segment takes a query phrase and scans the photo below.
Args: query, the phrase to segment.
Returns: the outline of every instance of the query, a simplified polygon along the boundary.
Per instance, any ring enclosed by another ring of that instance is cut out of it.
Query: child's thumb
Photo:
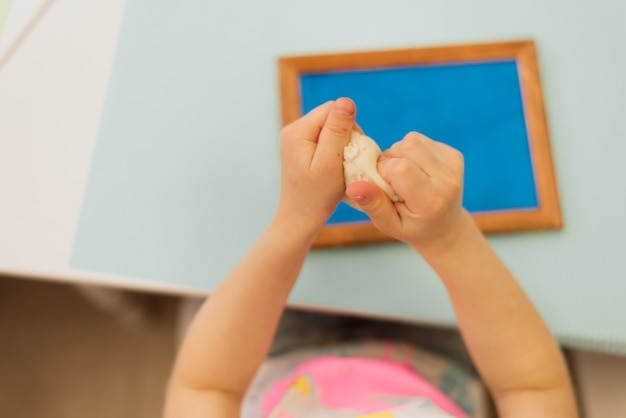
[[[386,225],[395,215],[395,207],[385,192],[373,184],[365,182],[358,182],[349,186],[346,190],[346,196],[359,206],[359,208],[367,214],[375,225]]]

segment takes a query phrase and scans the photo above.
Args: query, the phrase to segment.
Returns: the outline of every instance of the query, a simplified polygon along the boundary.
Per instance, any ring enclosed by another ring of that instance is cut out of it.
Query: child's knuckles
[[[396,158],[388,161],[383,165],[384,175],[384,179],[405,178],[410,175],[413,169],[413,165],[408,159],[402,158]]]

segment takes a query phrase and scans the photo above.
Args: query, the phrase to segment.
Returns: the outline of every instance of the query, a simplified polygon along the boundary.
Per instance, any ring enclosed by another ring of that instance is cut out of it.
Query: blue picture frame
[[[320,104],[338,97],[350,97],[358,105],[357,121],[367,135],[375,139],[383,151],[411,131],[417,131],[459,149],[465,157],[465,178],[463,204],[485,232],[503,232],[519,230],[557,228],[562,226],[541,91],[534,41],[516,42],[329,55],[323,56],[287,57],[279,59],[283,120],[286,124]],[[329,220],[315,246],[350,245],[388,240],[373,228],[365,214],[341,203]]]

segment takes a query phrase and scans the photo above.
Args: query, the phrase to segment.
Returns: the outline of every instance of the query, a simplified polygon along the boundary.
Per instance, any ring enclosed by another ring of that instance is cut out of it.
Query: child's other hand
[[[319,106],[283,129],[281,135],[281,185],[280,200],[277,214],[277,218],[296,220],[303,230],[317,233],[335,209],[345,190],[343,171],[343,150],[350,138],[355,125],[356,107],[350,99],[341,98]]]
[[[461,206],[464,162],[462,154],[448,145],[432,140],[423,135],[413,132],[384,152],[378,163],[378,171],[404,201],[403,203],[392,203],[383,191],[371,184],[362,182],[351,185],[346,191],[346,195],[355,200],[368,215],[377,228],[388,235],[411,245],[420,252],[425,249],[442,249],[449,244],[462,224],[469,218]]]

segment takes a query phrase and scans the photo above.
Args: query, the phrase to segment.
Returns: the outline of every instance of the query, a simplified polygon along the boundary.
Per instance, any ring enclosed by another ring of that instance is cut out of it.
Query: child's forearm
[[[504,412],[511,396],[546,391],[541,406],[527,403],[531,416],[542,417],[539,409],[551,410],[559,417],[576,417],[576,409],[567,369],[559,347],[541,317],[507,268],[500,260],[468,214],[464,212],[465,220],[450,248],[432,254],[426,249],[418,249],[442,279],[453,305],[461,332],[477,367],[495,399],[502,416],[523,416]],[[533,400],[541,399],[534,395],[529,398]]]
[[[302,225],[289,225],[285,222],[274,221],[245,257],[206,301],[194,319],[184,340],[172,378],[173,383],[196,390],[213,390],[243,396],[248,386],[266,355],[288,296],[299,273],[314,236],[311,232],[302,229]]]

